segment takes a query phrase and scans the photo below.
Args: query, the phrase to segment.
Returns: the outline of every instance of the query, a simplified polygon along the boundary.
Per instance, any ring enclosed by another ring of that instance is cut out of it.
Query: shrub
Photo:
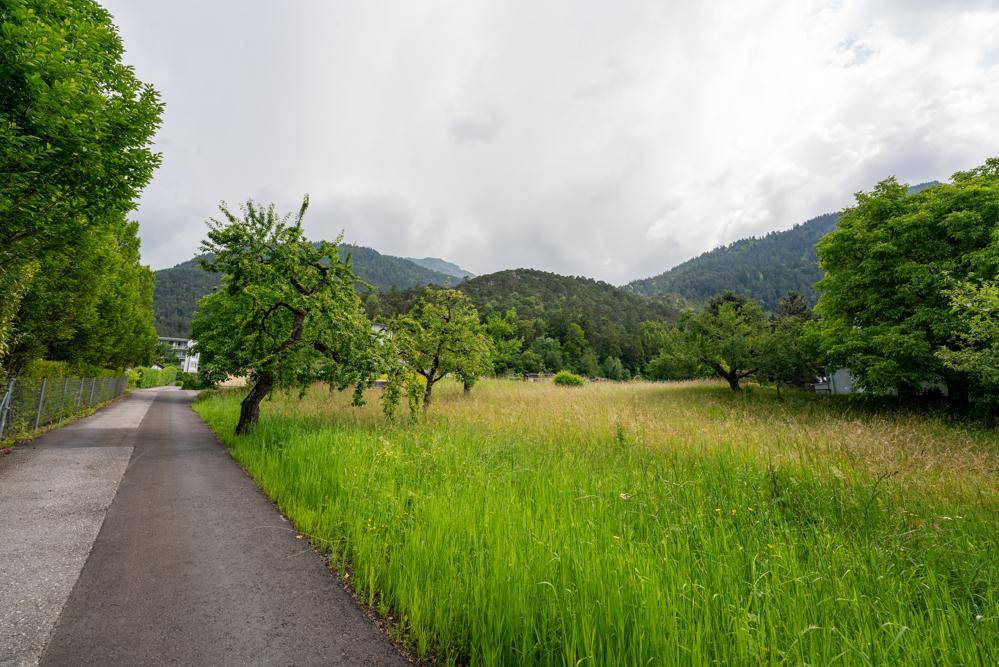
[[[168,366],[162,369],[158,369],[150,367],[141,367],[137,369],[138,373],[135,384],[140,388],[149,388],[174,384],[177,377],[178,369],[174,366]]]
[[[189,390],[199,390],[209,388],[198,373],[179,372],[176,377],[176,381],[182,389]]]
[[[76,365],[63,361],[54,361],[37,359],[28,363],[18,376],[27,379],[37,379],[46,378],[50,379],[61,378],[90,378],[95,377],[99,378],[118,377],[122,372],[112,369],[107,369],[84,365]]]
[[[565,386],[580,386],[584,384],[583,378],[569,371],[562,370],[555,375],[553,379],[554,384]]]

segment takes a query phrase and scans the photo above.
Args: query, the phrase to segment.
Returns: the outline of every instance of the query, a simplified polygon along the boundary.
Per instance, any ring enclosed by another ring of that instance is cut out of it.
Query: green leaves
[[[120,365],[145,361],[156,342],[151,323],[151,276],[139,263],[137,232],[126,220],[142,188],[148,183],[161,158],[151,149],[163,108],[154,89],[141,83],[121,60],[122,47],[110,15],[93,0],[7,0],[0,9],[0,283],[21,280],[25,263],[36,263],[38,269],[22,293],[29,295],[12,318],[0,317],[0,340],[9,344],[5,361],[12,371],[40,354],[80,365]]]
[[[650,326],[647,330],[651,338],[660,344],[660,361],[654,363],[662,368],[694,375],[699,367],[703,367],[719,377],[726,379],[733,390],[738,391],[740,380],[757,372],[763,363],[768,341],[767,323],[760,305],[756,302],[730,292],[712,298],[702,310],[685,312],[675,327]]]
[[[959,283],[947,291],[953,312],[958,318],[961,325],[956,342],[949,348],[943,348],[937,351],[937,356],[947,367],[969,375],[977,386],[977,401],[995,408],[999,403],[999,282],[993,280],[978,284],[967,282]]]
[[[313,243],[303,236],[302,221],[309,204],[306,196],[295,217],[278,215],[273,204],[264,209],[249,200],[237,213],[221,205],[221,219],[210,219],[202,262],[204,269],[224,275],[220,289],[199,301],[199,309],[191,328],[201,359],[200,369],[210,381],[218,382],[230,376],[252,375],[258,385],[251,394],[256,404],[274,387],[304,387],[316,381],[324,381],[341,390],[353,384],[358,392],[372,383],[384,363],[354,285],[357,280],[349,264],[339,259],[338,241]]]
[[[388,325],[400,366],[391,376],[390,383],[412,385],[414,376],[422,377],[424,386],[423,407],[425,411],[430,403],[434,384],[450,374],[455,375],[469,390],[478,377],[490,372],[492,365],[492,343],[479,319],[478,312],[466,295],[455,289],[429,290],[408,315],[397,317]]]
[[[816,310],[824,321],[815,327],[822,352],[831,364],[848,367],[864,390],[870,393],[919,393],[936,382],[945,381],[954,393],[965,394],[974,375],[953,354],[967,342],[960,333],[968,328],[960,311],[952,305],[952,287],[975,277],[979,282],[993,280],[999,267],[999,159],[990,159],[981,167],[954,175],[954,183],[934,186],[913,195],[893,178],[879,183],[872,192],[857,194],[857,205],[841,214],[839,226],[817,245],[820,262],[827,275],[817,284],[821,294]]]

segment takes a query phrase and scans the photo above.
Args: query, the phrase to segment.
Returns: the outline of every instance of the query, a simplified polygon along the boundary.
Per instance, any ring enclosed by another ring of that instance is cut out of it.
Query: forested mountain
[[[158,336],[187,337],[197,301],[213,290],[220,280],[218,275],[207,272],[202,269],[195,258],[165,269],[154,272],[154,325]]]
[[[637,337],[643,320],[671,319],[685,302],[703,302],[716,294],[730,290],[755,298],[772,311],[785,293],[796,290],[813,304],[817,296],[813,286],[821,276],[815,253],[816,242],[834,228],[839,214],[831,212],[785,230],[741,240],[705,253],[655,277],[634,281],[621,288],[587,278],[566,276],[530,269],[507,270],[476,277],[450,262],[435,258],[412,259],[390,256],[362,246],[341,245],[342,255],[351,254],[355,272],[381,293],[367,302],[372,313],[393,313],[408,308],[425,285],[457,286],[470,296],[484,316],[515,309],[520,320],[538,323],[524,332],[527,343],[537,337],[562,338],[571,322],[581,326],[600,356],[640,358],[636,342],[630,341],[630,352],[623,351],[621,340]],[[160,335],[187,336],[197,300],[217,285],[217,277],[203,272],[193,260],[156,272],[155,301],[156,328]],[[909,188],[912,194],[936,183],[931,182]]]
[[[405,258],[382,254],[368,247],[344,244],[340,246],[340,257],[351,256],[354,271],[362,279],[379,290],[393,288],[402,289],[430,284],[452,286],[460,282],[460,278],[450,274],[421,266]]]
[[[624,288],[637,294],[650,295],[672,292],[694,301],[702,302],[719,293],[729,290],[755,298],[772,310],[783,295],[792,290],[799,292],[812,304],[818,298],[813,286],[821,276],[814,247],[819,239],[834,228],[839,214],[832,213],[817,217],[784,231],[772,232],[762,237],[743,239],[708,252],[685,262],[658,276],[631,282]]]
[[[618,360],[632,373],[639,372],[651,356],[642,335],[642,323],[648,321],[673,321],[687,304],[680,298],[672,294],[649,297],[631,293],[606,283],[583,277],[566,276],[532,269],[512,269],[475,277],[464,281],[457,288],[469,296],[484,319],[508,316],[510,310],[516,311],[510,322],[522,339],[526,350],[536,350],[539,355],[559,354],[564,356],[566,365],[594,375],[600,374],[585,366],[596,364],[603,366],[609,358]],[[369,298],[368,307],[374,318],[387,317],[409,310],[423,290],[389,291]],[[580,328],[584,341],[575,340]],[[586,360],[587,351],[594,359]]]
[[[797,291],[813,305],[818,297],[813,285],[823,276],[818,264],[814,245],[827,233],[835,228],[839,213],[829,213],[812,219],[786,230],[740,240],[704,253],[654,277],[634,281],[623,287],[629,291],[644,295],[675,293],[695,302],[704,302],[712,296],[729,290],[760,300],[769,311],[775,309],[780,298],[789,291]],[[909,193],[914,194],[934,185],[936,180],[909,187]]]
[[[210,292],[219,282],[220,276],[203,271],[195,258],[169,268],[155,272],[154,311],[156,332],[161,336],[187,337],[198,299]],[[367,247],[344,244],[339,248],[342,257],[351,256],[354,270],[359,277],[376,289],[404,289],[432,284],[450,286],[457,284],[461,280],[454,276],[420,266],[404,258],[385,255]]]
[[[417,258],[407,257],[406,259],[422,267],[460,278],[470,278],[476,275],[455,264],[436,257]]]
[[[566,276],[538,270],[521,268],[496,272],[467,280],[459,286],[473,301],[482,313],[486,315],[515,308],[520,317],[545,319],[557,328],[571,322],[596,324],[603,321],[625,323],[674,318],[685,304],[673,295],[665,295],[655,298],[644,298],[604,282],[581,276]]]

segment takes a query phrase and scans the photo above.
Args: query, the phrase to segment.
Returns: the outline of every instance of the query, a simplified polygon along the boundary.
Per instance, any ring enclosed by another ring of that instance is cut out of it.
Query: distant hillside
[[[212,291],[219,284],[219,276],[200,269],[197,259],[190,259],[171,268],[154,272],[154,325],[158,336],[187,337],[197,300]]]
[[[703,302],[715,294],[729,290],[750,296],[762,302],[765,308],[774,309],[782,296],[792,290],[799,292],[812,304],[818,296],[814,288],[815,283],[822,277],[815,251],[815,245],[824,235],[835,228],[839,213],[829,213],[812,219],[786,230],[740,240],[705,253],[656,276],[631,282],[623,288],[636,294],[649,295],[674,293],[696,302]],[[933,181],[910,187],[910,193],[916,193],[938,183]]]
[[[476,275],[455,264],[436,257],[416,258],[407,257],[406,259],[422,267],[459,278],[470,278]]]
[[[342,244],[340,254],[344,258],[349,254],[352,258],[353,269],[358,276],[378,289],[402,289],[430,284],[449,286],[455,285],[461,280],[450,274],[421,266],[405,258],[382,254],[370,248],[346,244]]]
[[[184,337],[189,335],[190,323],[193,318],[198,300],[212,291],[219,282],[220,276],[203,271],[198,264],[197,259],[192,259],[170,268],[155,272],[154,307],[154,322],[158,335]],[[358,276],[378,290],[391,289],[404,289],[431,284],[452,286],[460,282],[460,278],[418,265],[406,259],[382,254],[370,248],[343,244],[339,250],[342,257],[351,256],[354,270]]]
[[[566,276],[532,269],[512,269],[466,279],[458,288],[467,294],[484,317],[514,309],[523,324],[522,332],[527,346],[534,338],[547,337],[564,340],[570,324],[579,324],[589,345],[601,361],[609,357],[620,358],[626,368],[636,373],[648,361],[649,353],[642,335],[642,323],[646,321],[674,321],[687,303],[673,294],[648,297],[628,292],[606,283],[583,277]],[[368,307],[374,316],[389,316],[408,310],[419,296],[421,289],[380,293],[377,300],[368,301]]]
[[[822,275],[817,263],[815,248],[816,242],[835,227],[838,214],[833,213],[820,216],[785,231],[772,232],[762,237],[744,239],[708,252],[685,262],[658,276],[631,282],[624,288],[637,294],[650,295],[672,292],[694,301],[703,302],[715,294],[730,290],[758,299],[769,309],[775,308],[780,297],[794,289],[813,303],[818,298],[813,285]]]
[[[487,314],[515,308],[521,318],[543,318],[553,321],[563,317],[568,322],[596,324],[601,321],[624,323],[639,323],[647,320],[674,319],[685,304],[673,294],[650,298],[630,293],[604,282],[581,276],[566,276],[538,270],[521,268],[501,271],[468,279],[459,286],[475,303],[479,310]]]

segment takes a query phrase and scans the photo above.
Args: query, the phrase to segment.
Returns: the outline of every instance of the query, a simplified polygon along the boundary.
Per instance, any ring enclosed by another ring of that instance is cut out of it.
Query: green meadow
[[[802,664],[996,664],[999,660],[999,438],[995,431],[932,414],[877,410],[797,392],[778,402],[772,391],[752,386],[740,396],[715,383],[590,383],[581,388],[485,379],[466,397],[458,384],[442,383],[428,417],[386,419],[372,390],[365,408],[352,408],[348,397],[316,385],[305,394],[279,394],[263,404],[260,424],[248,436],[233,437],[241,394],[213,393],[202,398],[195,407],[261,487],[350,583],[358,597],[388,618],[421,658],[434,663],[579,665]]]

